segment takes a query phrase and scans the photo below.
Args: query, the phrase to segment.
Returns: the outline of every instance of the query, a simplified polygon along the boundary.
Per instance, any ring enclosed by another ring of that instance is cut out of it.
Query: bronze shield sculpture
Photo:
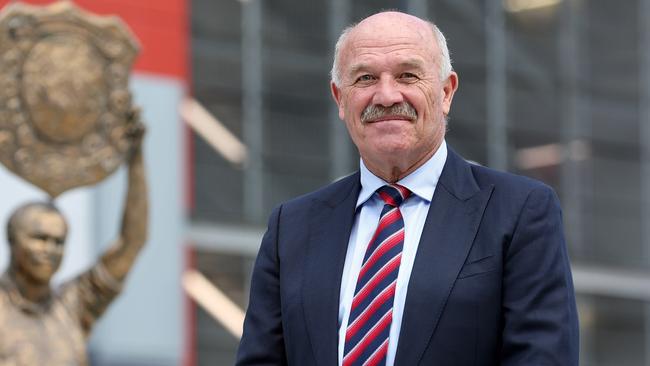
[[[117,17],[101,17],[84,12],[67,1],[46,7],[41,7],[18,4],[9,5],[0,16],[0,161],[10,170],[55,197],[70,188],[97,183],[117,169],[129,148],[129,140],[125,135],[130,121],[134,119],[128,87],[128,76],[138,49],[133,37]]]

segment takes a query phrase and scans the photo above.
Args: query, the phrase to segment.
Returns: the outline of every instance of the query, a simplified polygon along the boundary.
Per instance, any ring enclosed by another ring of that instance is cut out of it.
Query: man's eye
[[[400,75],[400,79],[410,81],[414,81],[420,79],[414,74],[409,72],[405,72]]]
[[[356,79],[356,82],[366,82],[373,81],[374,79],[373,75],[365,74],[360,76]]]

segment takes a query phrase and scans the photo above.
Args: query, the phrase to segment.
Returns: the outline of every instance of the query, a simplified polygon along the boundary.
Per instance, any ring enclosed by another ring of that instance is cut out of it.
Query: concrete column
[[[487,131],[488,166],[497,169],[508,170],[508,146],[507,123],[507,101],[506,97],[507,91],[506,56],[506,32],[504,18],[504,9],[501,1],[486,1],[487,15],[485,22],[486,34],[486,67]]]
[[[574,253],[580,254],[584,251],[584,247],[583,198],[586,194],[585,163],[572,158],[571,147],[583,138],[585,133],[581,119],[580,112],[582,95],[578,81],[580,73],[582,53],[579,31],[580,27],[580,15],[576,13],[580,5],[580,0],[567,0],[562,3],[560,32],[558,34],[559,58],[561,67],[558,71],[560,75],[561,87],[560,93],[563,103],[560,115],[563,119],[561,135],[561,139],[565,152],[565,157],[562,167],[561,177],[562,191],[562,203],[565,214],[566,232],[568,242]]]
[[[347,130],[344,123],[339,119],[337,106],[332,102],[329,112],[330,130],[329,134],[331,163],[330,168],[330,179],[335,180],[348,174],[357,168],[354,151],[354,147],[349,138]],[[351,5],[350,0],[332,0],[328,2],[329,6],[329,36],[331,47],[331,55],[334,55],[334,47],[337,40],[342,31],[350,22]]]
[[[242,40],[242,86],[243,92],[242,105],[243,141],[249,150],[249,160],[244,173],[244,218],[250,222],[261,222],[263,218],[264,187],[263,140],[263,101],[262,90],[263,82],[262,59],[262,0],[247,0],[242,3],[242,16],[241,20]]]
[[[646,266],[650,267],[650,49],[647,47],[650,42],[650,0],[639,0],[639,16],[638,20],[639,28],[639,41],[638,46],[640,62],[639,77],[640,82],[639,85],[639,130],[641,182],[641,219],[642,241],[644,251]],[[645,365],[650,366],[650,304],[646,303],[645,312]]]

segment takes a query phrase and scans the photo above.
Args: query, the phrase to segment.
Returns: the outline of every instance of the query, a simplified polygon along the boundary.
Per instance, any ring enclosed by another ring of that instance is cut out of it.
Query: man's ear
[[[344,121],[344,108],[341,93],[341,89],[333,82],[330,83],[330,84],[332,96],[337,105],[339,114],[339,118]]]
[[[458,75],[452,71],[450,75],[443,83],[443,99],[442,101],[443,111],[445,115],[449,114],[454,94],[458,88]]]

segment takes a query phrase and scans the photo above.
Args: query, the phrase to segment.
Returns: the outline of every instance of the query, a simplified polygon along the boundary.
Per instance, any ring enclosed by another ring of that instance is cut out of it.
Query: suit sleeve
[[[284,342],[281,315],[280,286],[280,266],[278,254],[278,229],[281,206],[274,210],[270,217],[267,231],[263,237],[261,245],[254,267],[251,283],[249,304],[246,314],[243,332],[238,351],[236,365],[242,366],[255,365],[287,365]]]
[[[501,366],[534,366],[538,365],[559,366],[577,366],[579,345],[578,322],[572,278],[562,226],[561,210],[556,195],[549,187],[543,186],[530,192],[520,213],[512,239],[504,255],[503,292],[503,342],[501,352]]]

